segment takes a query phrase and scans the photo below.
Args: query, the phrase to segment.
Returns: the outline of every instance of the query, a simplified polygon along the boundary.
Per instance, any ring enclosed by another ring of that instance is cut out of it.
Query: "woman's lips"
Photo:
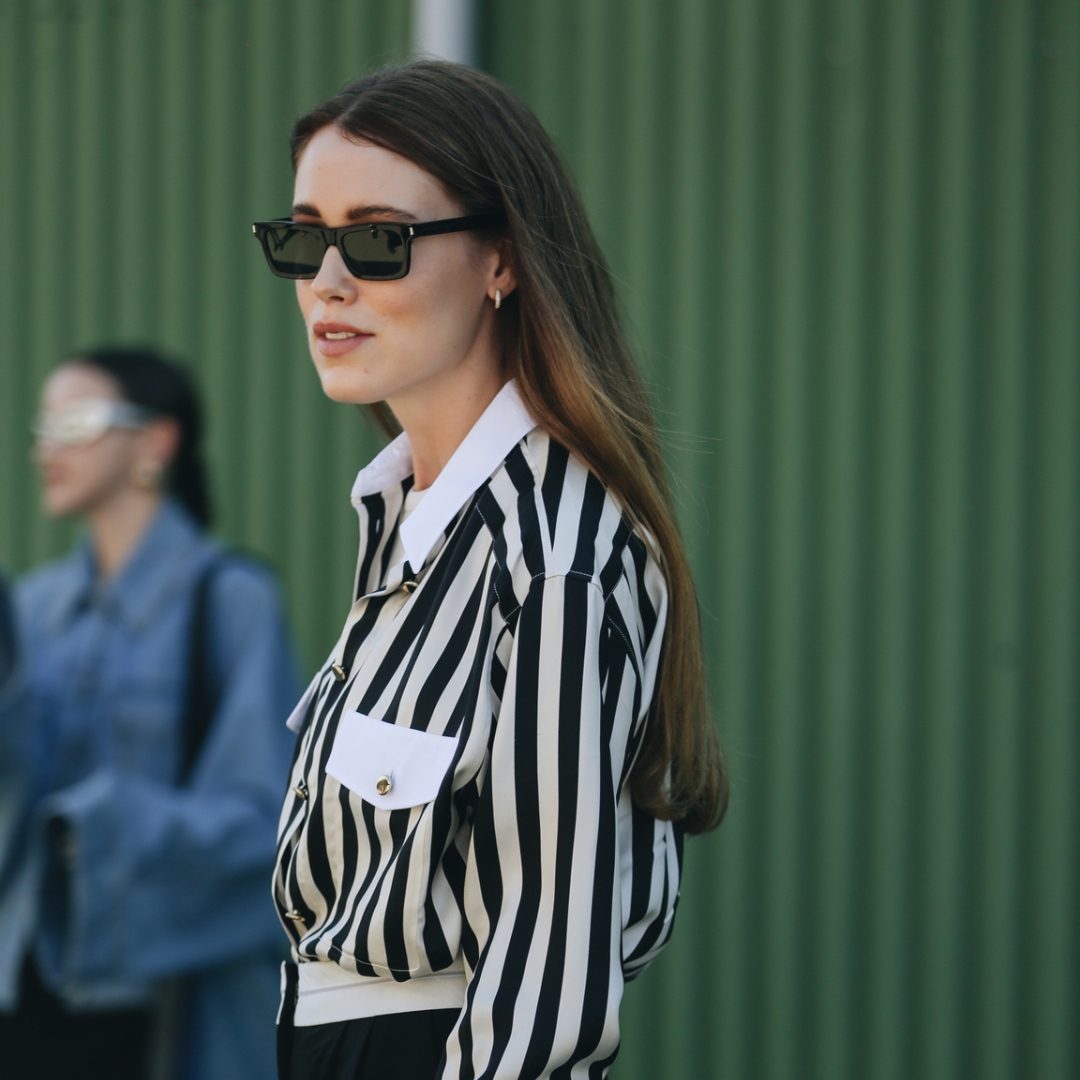
[[[46,491],[64,487],[70,481],[65,469],[54,467],[46,467],[41,470],[41,478],[42,486]]]
[[[352,350],[374,335],[347,324],[331,322],[317,322],[312,328],[316,341],[316,346],[321,355],[330,357],[342,355]]]

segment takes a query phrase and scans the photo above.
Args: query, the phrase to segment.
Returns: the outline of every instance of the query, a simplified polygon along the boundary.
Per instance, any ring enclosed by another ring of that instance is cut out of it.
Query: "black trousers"
[[[282,1011],[278,1032],[278,1080],[436,1080],[447,1039],[459,1015],[459,1009],[443,1009],[391,1014],[305,1027],[293,1027],[291,1007]],[[291,995],[295,986],[288,986],[287,998]]]
[[[22,970],[19,1007],[15,1014],[0,1014],[0,1075],[38,1080],[143,1080],[147,1070],[151,1021],[149,1010],[137,1009],[72,1012],[41,983],[32,960],[28,958]]]

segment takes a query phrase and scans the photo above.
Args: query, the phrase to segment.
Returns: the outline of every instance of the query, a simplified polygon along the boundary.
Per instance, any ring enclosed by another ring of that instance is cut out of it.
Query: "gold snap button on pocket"
[[[408,595],[412,593],[417,588],[418,584],[417,581],[407,580],[402,582],[401,589]]]
[[[331,670],[335,678],[339,681],[344,681],[346,677],[346,673],[343,667],[338,664],[333,664]]]
[[[379,777],[376,783],[376,789],[379,795],[385,796],[392,789],[392,783],[389,777],[384,775],[384,776]]]

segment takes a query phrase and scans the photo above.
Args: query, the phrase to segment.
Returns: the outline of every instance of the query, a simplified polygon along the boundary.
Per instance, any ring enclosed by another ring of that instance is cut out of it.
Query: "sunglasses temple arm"
[[[408,226],[409,235],[415,237],[444,234],[498,226],[505,223],[501,218],[491,215],[474,215],[469,216]]]

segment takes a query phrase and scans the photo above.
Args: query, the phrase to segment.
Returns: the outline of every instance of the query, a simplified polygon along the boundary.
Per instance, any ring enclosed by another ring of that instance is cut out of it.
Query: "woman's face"
[[[365,282],[350,275],[336,247],[329,247],[317,278],[296,281],[297,295],[306,322],[310,351],[326,394],[334,400],[363,404],[386,400],[398,416],[427,411],[459,397],[461,386],[477,377],[494,377],[500,361],[494,342],[494,310],[490,299],[498,283],[505,297],[513,286],[497,245],[482,243],[474,233],[464,232],[414,239],[409,273],[402,280]],[[318,132],[303,151],[296,173],[293,218],[330,227],[377,221],[423,222],[461,216],[462,212],[434,177],[404,157],[367,143],[350,141],[333,125]]]
[[[133,483],[133,476],[148,452],[145,429],[110,428],[92,441],[79,445],[65,445],[39,437],[35,447],[35,457],[41,471],[44,509],[51,516],[67,516],[90,512]],[[109,375],[89,365],[73,362],[60,367],[48,378],[43,389],[41,407],[43,415],[60,414],[84,402],[99,401],[122,402],[123,398],[118,385]]]

